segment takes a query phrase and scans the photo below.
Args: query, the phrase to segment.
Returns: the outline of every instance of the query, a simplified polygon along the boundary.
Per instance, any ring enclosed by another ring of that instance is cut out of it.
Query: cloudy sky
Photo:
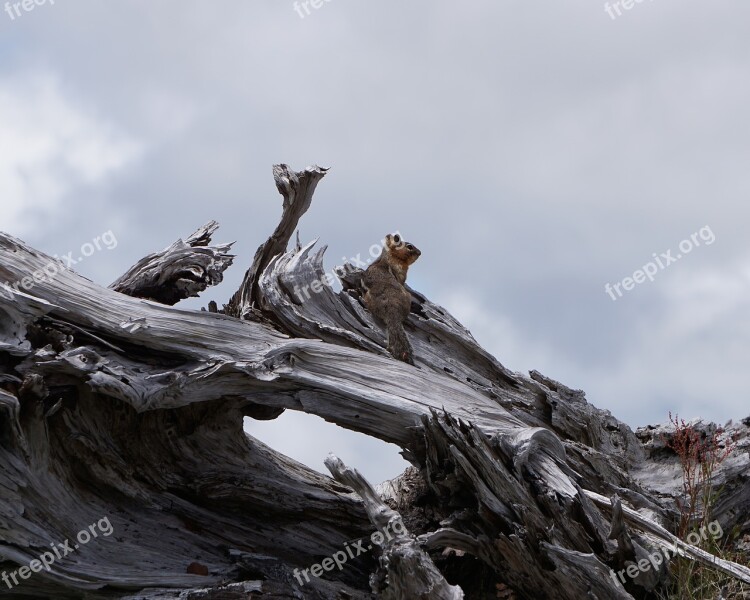
[[[503,364],[516,371],[536,370],[586,392],[590,401],[635,426],[664,421],[669,410],[722,422],[747,416],[750,279],[749,214],[750,108],[750,5],[740,0],[713,2],[647,0],[626,9],[594,2],[324,0],[318,8],[285,0],[151,1],[44,0],[30,11],[8,4],[0,17],[0,228],[49,253],[63,255],[111,229],[118,247],[93,254],[75,268],[97,282],[108,284],[145,253],[163,248],[212,218],[222,223],[216,241],[236,241],[237,260],[223,284],[187,306],[226,301],[237,285],[255,250],[275,226],[281,209],[270,166],[283,161],[298,169],[314,163],[331,167],[301,225],[301,238],[328,244],[327,269],[367,249],[387,232],[399,230],[424,253],[410,273],[411,284],[456,315]],[[304,415],[288,413],[273,423],[247,422],[249,432],[318,470],[330,450],[377,481],[397,475],[404,465],[395,448]],[[663,255],[682,256],[640,283],[622,280]]]

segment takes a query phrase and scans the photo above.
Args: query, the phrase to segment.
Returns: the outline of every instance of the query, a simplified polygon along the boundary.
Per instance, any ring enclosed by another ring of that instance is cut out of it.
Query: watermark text
[[[55,4],[55,0],[23,0],[19,2],[6,2],[4,8],[11,20],[14,20],[22,16],[24,12],[28,13],[34,10],[37,6],[41,6],[49,2],[50,6]]]
[[[702,241],[707,247],[715,242],[715,235],[709,226],[705,226],[698,231],[692,234],[689,239],[682,240],[678,245],[679,251],[675,256],[671,249],[658,255],[654,252],[652,255],[653,259],[634,272],[632,276],[625,277],[622,281],[613,284],[605,283],[605,291],[614,302],[623,296],[624,292],[633,290],[635,286],[648,280],[652,282],[657,274],[689,253],[695,248],[700,246]]]
[[[118,241],[111,229],[101,235],[93,238],[91,242],[84,243],[79,250],[78,256],[74,257],[74,251],[69,252],[61,257],[57,254],[52,258],[56,259],[51,261],[43,267],[13,283],[0,282],[0,296],[8,300],[13,300],[14,293],[21,293],[21,288],[28,293],[35,285],[51,281],[62,271],[66,268],[68,269],[94,254],[94,252],[104,249],[111,250],[117,247]]]
[[[399,518],[391,520],[382,533],[376,530],[369,538],[369,544],[365,546],[366,538],[345,544],[345,550],[337,551],[330,557],[324,559],[319,563],[313,565],[309,568],[301,571],[294,569],[294,575],[301,586],[311,581],[308,571],[314,577],[320,578],[324,572],[332,571],[335,567],[342,571],[344,565],[350,560],[355,558],[372,550],[374,545],[381,546],[386,540],[390,541],[393,537],[390,530],[402,536],[408,532]],[[304,575],[305,581],[301,580]]]
[[[78,550],[82,546],[89,543],[93,539],[98,537],[99,533],[104,537],[110,536],[114,531],[108,517],[104,517],[97,522],[82,530],[76,535],[75,542],[67,540],[59,544],[54,543],[50,544],[52,551],[48,551],[41,554],[38,559],[31,560],[29,564],[25,565],[10,573],[3,571],[0,577],[9,589],[21,584],[24,580],[28,580],[33,573],[40,573],[43,569],[50,572],[53,564]]]

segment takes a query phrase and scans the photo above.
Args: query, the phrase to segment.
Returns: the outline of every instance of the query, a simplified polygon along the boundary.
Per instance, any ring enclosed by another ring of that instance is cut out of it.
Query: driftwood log
[[[0,593],[10,598],[315,598],[563,598],[655,598],[667,582],[666,565],[621,582],[614,574],[664,546],[677,547],[682,554],[750,585],[750,568],[723,561],[676,538],[675,498],[681,493],[678,459],[663,441],[669,432],[650,427],[636,432],[571,389],[532,370],[529,376],[507,370],[445,310],[415,291],[407,331],[414,347],[416,367],[392,359],[386,351],[384,330],[361,305],[358,270],[346,264],[337,271],[343,287],[337,294],[326,281],[322,250],[312,244],[287,246],[326,169],[311,167],[299,173],[279,164],[273,172],[283,200],[283,214],[276,232],[259,248],[238,292],[220,310],[192,311],[170,306],[219,282],[232,261],[229,244],[211,245],[213,222],[163,251],[144,258],[108,288],[97,285],[9,235],[0,233],[0,575],[14,573],[18,583],[0,581]],[[399,445],[412,466],[400,477],[375,488],[333,456],[327,460],[333,480],[283,456],[243,431],[243,418],[274,419],[287,409],[304,411],[350,429]],[[714,482],[722,491],[713,514],[725,530],[741,537],[749,532],[748,420],[727,428],[738,449],[721,466]],[[363,542],[395,519],[403,523],[402,532],[331,569],[332,557]],[[36,570],[34,561],[68,541],[73,550]],[[83,543],[78,533],[99,523],[98,535]]]

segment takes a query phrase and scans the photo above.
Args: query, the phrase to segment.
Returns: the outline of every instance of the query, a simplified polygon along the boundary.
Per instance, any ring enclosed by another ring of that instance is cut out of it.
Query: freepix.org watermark
[[[104,249],[111,250],[117,247],[118,241],[111,229],[102,234],[83,244],[80,249],[77,257],[72,256],[76,253],[71,251],[61,257],[57,255],[53,256],[55,260],[18,281],[11,284],[0,281],[0,296],[12,301],[14,293],[19,293],[21,287],[25,291],[30,291],[35,285],[51,281],[65,268],[70,268],[91,256],[97,251]]]
[[[407,531],[400,519],[393,519],[385,528],[382,533],[376,530],[369,538],[370,543],[365,547],[366,539],[361,539],[354,542],[345,544],[345,550],[338,551],[330,557],[324,559],[319,563],[313,565],[309,568],[301,571],[294,569],[294,575],[301,586],[311,581],[308,571],[315,577],[320,578],[324,572],[332,571],[335,567],[342,571],[344,565],[349,561],[372,550],[374,545],[381,546],[385,540],[390,541],[393,537],[390,530],[399,535],[405,535]],[[301,580],[303,575],[306,581]]]
[[[332,286],[337,279],[334,269],[330,272],[325,274],[319,279],[315,279],[311,283],[301,287],[295,285],[294,289],[296,296],[300,302],[304,302],[310,299],[312,294],[317,294],[325,290],[327,286]],[[380,256],[383,249],[383,242],[371,245],[369,249],[369,258],[363,261],[362,253],[358,253],[355,257],[351,257],[347,262],[347,257],[342,257],[343,260],[360,269],[364,269]],[[393,235],[400,236],[400,232],[396,231]]]
[[[18,569],[10,573],[3,571],[0,577],[9,589],[21,584],[24,580],[28,580],[33,573],[39,573],[44,569],[50,573],[51,567],[56,561],[64,558],[100,535],[104,537],[110,536],[114,531],[108,517],[104,517],[97,522],[82,530],[76,535],[75,542],[66,539],[62,544],[50,543],[51,550],[41,554],[38,559],[31,560],[27,566],[22,566]]]
[[[605,283],[605,291],[614,302],[623,296],[624,292],[631,291],[635,286],[648,280],[652,282],[657,274],[689,253],[695,248],[700,246],[702,241],[707,247],[715,242],[715,235],[709,226],[705,226],[698,231],[694,233],[687,239],[682,240],[678,245],[679,251],[675,256],[671,249],[657,256],[656,252],[652,254],[653,259],[634,272],[632,276],[625,277],[622,281],[613,284]]]
[[[18,17],[22,16],[24,12],[28,13],[34,10],[36,6],[40,6],[48,3],[51,5],[55,5],[55,0],[23,0],[19,2],[6,2],[4,8],[8,14],[10,19],[14,20]]]
[[[672,558],[679,553],[676,543],[672,548],[664,546],[659,550],[651,554],[646,558],[641,559],[636,563],[631,563],[628,567],[617,572],[611,570],[611,576],[615,582],[623,584],[626,582],[625,575],[631,579],[638,577],[640,573],[647,572],[653,566],[654,570],[658,570],[659,566],[667,562]],[[705,526],[701,527],[699,531],[692,532],[687,536],[685,541],[689,544],[696,546],[702,541],[707,541],[709,534],[714,542],[723,536],[723,531],[718,521],[714,521]]]
[[[292,6],[302,20],[307,16],[308,16],[312,13],[311,8],[316,10],[321,8],[325,3],[331,2],[331,0],[304,0],[300,1],[295,1]]]
[[[611,3],[607,1],[604,6],[605,12],[614,20],[623,14],[621,8],[626,11],[631,10],[637,4],[642,4],[645,0],[619,0]]]

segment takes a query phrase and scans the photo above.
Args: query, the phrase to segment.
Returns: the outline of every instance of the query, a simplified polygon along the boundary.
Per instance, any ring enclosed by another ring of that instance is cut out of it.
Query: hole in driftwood
[[[323,462],[331,451],[341,458],[348,465],[356,468],[374,485],[400,475],[409,465],[400,455],[400,447],[360,433],[342,428],[319,417],[298,411],[287,410],[284,414],[271,421],[258,421],[246,418],[243,423],[245,431],[277,451],[326,475],[330,475]]]

